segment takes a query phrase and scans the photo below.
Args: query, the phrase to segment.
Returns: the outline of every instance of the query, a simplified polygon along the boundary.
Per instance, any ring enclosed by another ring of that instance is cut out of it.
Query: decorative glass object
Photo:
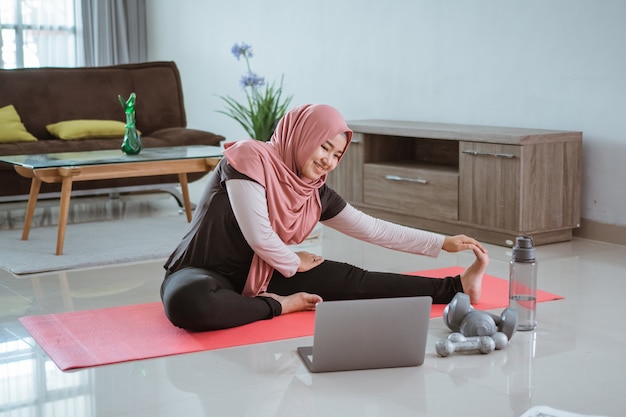
[[[118,98],[122,106],[125,111],[126,117],[125,133],[121,149],[125,154],[134,155],[139,153],[143,148],[140,135],[136,128],[135,119],[135,107],[136,95],[133,91],[126,102],[119,94]]]

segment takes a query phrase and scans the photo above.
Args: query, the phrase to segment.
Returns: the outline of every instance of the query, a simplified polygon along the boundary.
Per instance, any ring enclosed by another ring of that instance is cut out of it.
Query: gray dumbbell
[[[498,331],[495,321],[491,316],[482,311],[472,310],[465,315],[462,320],[459,327],[459,332],[466,336],[490,336],[494,334]]]
[[[443,317],[445,324],[454,332],[460,332],[466,336],[479,336],[495,334],[498,331],[504,333],[509,339],[513,336],[517,329],[518,319],[518,315],[515,309],[508,308],[504,309],[501,315],[497,316],[488,312],[474,309],[471,305],[470,300],[468,295],[463,293],[457,293],[449,304],[445,307]]]
[[[508,345],[508,338],[503,332],[497,332],[490,336],[483,336],[467,337],[459,333],[453,333],[446,339],[442,339],[436,342],[436,351],[439,356],[446,357],[455,352],[466,352],[477,351],[484,354],[490,353],[494,350],[502,349]]]

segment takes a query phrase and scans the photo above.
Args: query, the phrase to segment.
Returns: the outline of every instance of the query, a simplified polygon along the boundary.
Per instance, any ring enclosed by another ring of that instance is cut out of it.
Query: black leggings
[[[241,295],[225,277],[213,271],[192,267],[188,267],[166,275],[161,288],[161,296],[167,317],[176,326],[193,331],[201,331],[230,328],[261,320],[268,319],[281,314],[281,304],[272,298],[260,296],[249,298]],[[462,292],[460,276],[440,278],[429,278],[394,273],[370,272],[348,264],[327,260],[310,271],[298,273],[289,279],[275,272],[266,291],[280,295],[288,295],[303,291],[321,296],[325,301],[352,299],[385,298],[411,296],[431,296],[434,303],[443,304],[448,303],[457,292]]]

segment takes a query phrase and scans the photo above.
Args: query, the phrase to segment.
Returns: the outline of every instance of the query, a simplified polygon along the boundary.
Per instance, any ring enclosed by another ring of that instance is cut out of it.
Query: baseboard
[[[599,222],[587,219],[581,219],[581,226],[573,231],[573,236],[580,238],[593,240],[622,245],[626,245],[626,226],[609,224]]]

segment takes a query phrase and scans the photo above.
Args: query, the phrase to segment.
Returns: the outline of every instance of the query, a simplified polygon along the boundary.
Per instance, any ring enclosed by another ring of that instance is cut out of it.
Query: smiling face
[[[301,169],[300,177],[305,178],[313,182],[318,180],[319,178],[335,169],[348,143],[346,136],[342,133],[330,138],[314,151],[304,163]]]

